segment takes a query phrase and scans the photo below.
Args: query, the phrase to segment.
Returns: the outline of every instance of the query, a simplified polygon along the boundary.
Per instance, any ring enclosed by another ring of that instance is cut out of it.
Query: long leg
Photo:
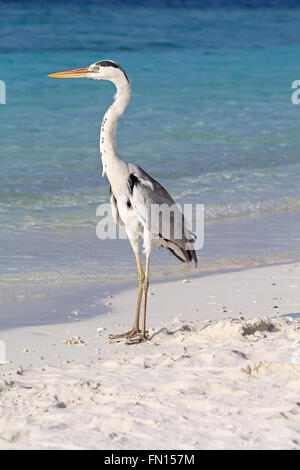
[[[145,277],[143,286],[144,294],[143,316],[143,320],[142,333],[141,332],[142,337],[146,339],[146,321],[147,301],[148,297],[149,277],[150,256],[147,256],[146,263]]]
[[[122,334],[116,335],[109,335],[110,339],[130,338],[135,336],[142,332],[139,327],[140,310],[142,299],[143,289],[145,277],[140,257],[139,250],[139,244],[133,241],[131,242],[135,255],[137,264],[138,276],[139,285],[136,309],[135,321],[132,329]]]
[[[139,253],[136,253],[136,259],[137,263],[138,275],[139,286],[137,303],[136,310],[135,322],[134,323],[133,330],[138,330],[139,333],[139,327],[140,309],[141,305],[143,290],[143,286],[145,278],[141,261]]]
[[[149,277],[150,263],[151,245],[152,247],[151,240],[151,236],[149,233],[146,239],[146,236],[145,239],[146,263],[144,282],[143,283],[144,302],[143,303],[143,319],[142,330],[138,336],[127,343],[130,344],[135,344],[147,341],[148,334],[146,330],[146,324],[147,302],[148,297]]]

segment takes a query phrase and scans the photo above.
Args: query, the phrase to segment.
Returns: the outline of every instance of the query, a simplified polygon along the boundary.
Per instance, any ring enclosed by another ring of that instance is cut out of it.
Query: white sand
[[[127,346],[123,343],[107,344],[108,333],[116,333],[132,326],[135,307],[136,289],[121,291],[112,288],[113,298],[107,298],[107,293],[90,292],[90,304],[96,313],[110,310],[110,314],[84,319],[86,294],[75,294],[77,313],[65,299],[65,323],[12,329],[0,332],[0,340],[6,341],[9,364],[0,366],[0,449],[300,449],[300,265],[292,264],[193,278],[189,284],[178,281],[155,283],[150,290],[153,295],[149,295],[149,325],[154,328],[149,344]],[[33,305],[24,301],[22,308],[24,314],[30,316]],[[57,306],[58,299],[44,298],[46,308]],[[76,336],[85,342],[76,344],[64,344],[65,340]]]

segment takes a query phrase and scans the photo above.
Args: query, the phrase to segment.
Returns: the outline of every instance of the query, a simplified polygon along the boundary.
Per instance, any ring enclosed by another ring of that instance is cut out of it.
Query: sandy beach
[[[7,303],[6,329],[0,331],[0,339],[6,343],[7,357],[0,367],[0,449],[300,449],[300,264],[294,263],[152,283],[150,288],[148,325],[150,329],[150,341],[146,344],[127,346],[124,341],[113,344],[108,341],[108,333],[118,333],[130,327],[134,316],[136,290],[135,285],[100,287],[19,301],[18,306]],[[29,324],[18,328],[12,327],[18,312],[21,308]]]

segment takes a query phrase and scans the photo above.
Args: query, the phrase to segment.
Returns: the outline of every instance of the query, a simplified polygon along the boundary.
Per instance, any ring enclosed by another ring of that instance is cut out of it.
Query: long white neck
[[[100,138],[100,151],[103,167],[103,177],[106,173],[110,180],[110,173],[113,171],[114,167],[122,162],[117,152],[116,135],[116,130],[118,119],[124,112],[130,100],[131,94],[131,87],[124,75],[124,78],[119,78],[114,81],[117,91],[116,95],[115,95],[113,104],[109,107],[103,119],[101,127]]]

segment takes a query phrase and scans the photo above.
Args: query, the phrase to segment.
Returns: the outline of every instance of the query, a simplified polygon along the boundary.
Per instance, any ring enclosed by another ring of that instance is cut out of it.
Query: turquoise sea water
[[[295,2],[274,2],[272,7],[249,1],[247,7],[239,7],[237,2],[198,2],[194,1],[160,2],[48,1],[40,2],[0,1],[0,80],[6,81],[7,105],[0,105],[0,282],[2,299],[24,291],[26,285],[38,284],[41,280],[54,283],[67,280],[121,278],[134,272],[134,262],[127,242],[101,242],[95,238],[96,210],[99,203],[108,201],[109,187],[106,179],[102,178],[98,144],[101,119],[114,94],[113,84],[88,80],[55,80],[46,77],[48,73],[92,63],[107,58],[119,62],[127,71],[133,86],[132,100],[118,127],[118,150],[123,159],[137,163],[161,182],[179,203],[203,203],[206,209],[206,236],[204,249],[199,253],[200,266],[234,266],[299,259],[300,193],[300,107],[291,103],[291,83],[300,78],[300,9]],[[158,273],[161,265],[177,265],[177,261],[164,252],[155,252],[153,257],[154,271]]]

